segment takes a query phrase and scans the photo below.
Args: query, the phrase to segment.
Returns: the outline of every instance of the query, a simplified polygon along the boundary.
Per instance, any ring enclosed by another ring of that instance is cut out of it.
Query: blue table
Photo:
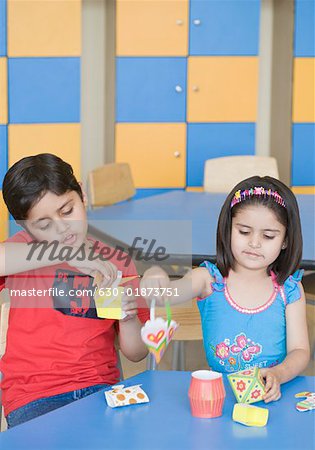
[[[149,241],[153,239],[157,239],[157,244],[163,245],[168,253],[175,259],[185,258],[187,263],[198,265],[205,259],[215,261],[216,245],[216,234],[217,222],[221,207],[226,197],[226,194],[215,194],[196,192],[172,191],[164,194],[137,200],[131,200],[120,204],[89,211],[88,216],[90,231],[96,238],[105,240],[109,237],[116,241],[126,244],[125,248],[132,245],[136,236],[147,237]],[[301,218],[304,244],[303,251],[302,268],[314,270],[315,266],[315,233],[314,228],[315,206],[315,197],[311,195],[297,195]],[[137,241],[137,245],[142,243]]]
[[[105,402],[103,390],[99,392],[0,434],[0,446],[1,450],[36,449],[46,450],[79,449],[133,449],[137,450],[162,449],[190,449],[194,450],[211,449],[243,450],[248,449],[293,449],[314,450],[314,411],[300,413],[294,408],[298,399],[293,398],[295,394],[302,391],[314,391],[314,377],[300,377],[282,386],[282,397],[280,401],[267,405],[261,402],[256,405],[269,408],[269,422],[265,428],[249,428],[232,421],[231,416],[235,400],[231,389],[225,379],[225,385],[227,394],[222,417],[214,419],[199,419],[191,416],[188,395],[190,372],[176,372],[148,371],[124,381],[125,385],[142,384],[150,399],[150,403],[114,409],[109,408]]]

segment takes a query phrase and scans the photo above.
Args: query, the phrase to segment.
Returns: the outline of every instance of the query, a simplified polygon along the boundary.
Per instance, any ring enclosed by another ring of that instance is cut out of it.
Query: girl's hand
[[[127,315],[124,319],[120,320],[124,322],[136,318],[138,313],[138,308],[136,298],[132,292],[132,295],[126,295],[126,291],[130,292],[131,289],[132,291],[132,286],[126,286],[124,290],[124,292],[122,296],[122,309]]]
[[[146,300],[150,300],[154,297],[156,300],[158,306],[164,306],[165,301],[164,300],[165,297],[162,294],[162,288],[166,293],[165,289],[170,288],[170,280],[168,275],[162,268],[155,266],[147,270],[144,274],[140,282],[141,294]]]
[[[280,399],[281,398],[280,383],[280,378],[276,370],[276,368],[267,368],[263,369],[260,369],[260,372],[265,382],[265,394],[263,398],[266,404],[272,401],[276,401]]]

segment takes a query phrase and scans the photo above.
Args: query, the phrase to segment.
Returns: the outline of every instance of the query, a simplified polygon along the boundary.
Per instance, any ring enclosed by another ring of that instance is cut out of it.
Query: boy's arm
[[[142,299],[137,295],[139,292],[139,279],[134,277],[135,279],[127,281],[128,285],[124,285],[124,291],[122,299],[122,309],[127,316],[123,319],[119,321],[119,336],[118,334],[120,351],[130,360],[134,362],[137,362],[143,359],[148,353],[147,348],[141,338],[141,329],[145,321],[149,319],[149,315],[148,308],[142,309],[144,308],[138,309]],[[132,264],[128,269],[134,274],[136,273],[136,267]]]
[[[42,243],[36,243],[4,242],[0,244],[0,277],[4,277],[15,274],[39,269],[56,265],[64,262],[86,274],[94,276],[98,273],[101,275],[103,287],[110,286],[116,278],[117,274],[116,266],[107,261],[102,261],[100,258],[94,259],[88,257],[91,246],[89,243],[85,243],[79,248],[73,247],[71,257],[67,258],[65,262],[60,256],[62,249],[70,247],[57,243],[48,244]]]
[[[2,277],[37,269],[44,267],[53,266],[59,262],[50,258],[49,259],[50,252],[46,251],[38,258],[39,254],[36,252],[32,251],[32,244],[16,242],[4,242],[0,244],[0,276]],[[59,254],[61,246],[56,247],[56,254]]]
[[[134,316],[128,320],[121,320],[119,323],[119,345],[120,349],[125,356],[130,360],[134,362],[138,362],[147,356],[148,352],[147,348],[141,338],[141,329],[143,325],[139,320],[138,316]]]
[[[156,298],[159,305],[163,305],[165,300],[169,300],[172,305],[183,303],[197,297],[205,297],[211,294],[211,286],[212,278],[207,269],[202,267],[199,267],[188,272],[185,276],[178,280],[170,281],[167,273],[159,267],[155,266],[146,271],[140,283],[141,288],[141,292],[146,299]],[[165,293],[163,295],[163,289]]]
[[[268,402],[280,398],[280,384],[287,382],[299,375],[306,367],[309,361],[310,355],[310,350],[306,318],[306,304],[304,291],[301,283],[299,283],[301,298],[286,307],[286,329],[287,351],[287,355],[283,362],[276,366],[269,369],[261,369],[261,373],[266,380],[266,390],[265,401]]]

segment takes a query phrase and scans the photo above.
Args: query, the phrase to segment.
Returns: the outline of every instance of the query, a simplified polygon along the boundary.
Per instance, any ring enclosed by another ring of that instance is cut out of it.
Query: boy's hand
[[[117,277],[117,267],[109,261],[103,261],[99,258],[95,259],[89,259],[86,257],[82,262],[82,255],[79,254],[77,258],[72,259],[66,262],[71,266],[74,267],[82,272],[95,278],[96,281],[99,288],[103,288],[110,287]],[[86,246],[86,255],[88,255],[92,245],[91,241],[86,241],[84,245]]]
[[[263,369],[260,369],[260,372],[265,382],[265,394],[263,398],[266,404],[272,401],[276,401],[280,399],[281,398],[280,383],[280,378],[277,372],[276,368],[267,368]]]
[[[166,296],[162,296],[162,290],[166,289],[170,287],[170,280],[168,275],[162,268],[155,266],[147,270],[144,274],[140,283],[141,295],[147,300],[152,300],[152,298],[155,298],[158,306],[164,306]]]
[[[137,316],[138,312],[138,308],[136,298],[133,293],[132,288],[132,286],[124,286],[124,292],[122,296],[122,310],[128,315],[123,319],[120,321],[127,321],[133,319]],[[125,293],[126,291],[131,292],[132,290],[132,295],[128,295]]]

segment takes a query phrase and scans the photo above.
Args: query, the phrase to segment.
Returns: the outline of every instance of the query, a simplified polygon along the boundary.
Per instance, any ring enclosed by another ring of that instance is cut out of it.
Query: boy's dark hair
[[[4,200],[10,213],[17,222],[27,219],[29,211],[48,191],[60,196],[68,191],[73,191],[77,192],[83,202],[83,196],[81,188],[73,173],[72,166],[55,155],[46,153],[36,155],[23,158],[17,162],[9,169],[4,178],[2,190]]]
[[[268,268],[268,272],[273,271],[277,278],[277,283],[282,284],[293,273],[298,269],[302,255],[302,237],[299,211],[296,199],[293,193],[285,184],[278,180],[268,176],[263,177],[255,176],[242,181],[234,187],[227,197],[221,210],[218,222],[217,235],[217,265],[223,276],[227,276],[230,269],[233,269],[235,261],[231,251],[231,238],[232,218],[243,208],[249,205],[262,205],[271,209],[275,214],[278,220],[286,229],[286,234],[285,238],[286,248],[282,249],[278,257]],[[285,202],[286,208],[280,205],[270,196],[253,196],[236,204],[231,209],[231,202],[236,191],[248,189],[255,187],[263,187],[278,192]]]

